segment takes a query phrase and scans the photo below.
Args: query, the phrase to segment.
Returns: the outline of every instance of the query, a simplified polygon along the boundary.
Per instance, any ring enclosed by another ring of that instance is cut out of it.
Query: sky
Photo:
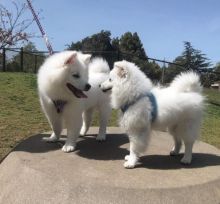
[[[33,6],[36,11],[40,11],[41,23],[51,42],[54,50],[59,51],[64,50],[67,44],[81,40],[86,37],[99,32],[102,30],[107,30],[111,31],[112,37],[119,37],[127,31],[133,32],[137,32],[142,42],[148,57],[172,61],[183,52],[183,41],[190,41],[194,48],[201,50],[210,60],[214,64],[220,61],[220,11],[219,13],[220,4],[220,0],[127,0],[51,0],[33,0]],[[47,50],[44,42],[42,38],[35,38],[31,39],[35,44],[38,50]],[[29,29],[29,31],[40,35],[40,31],[34,22]],[[11,0],[0,0],[0,3],[10,9],[12,6]],[[31,14],[28,10],[24,17],[31,17]],[[16,0],[19,2],[27,2],[24,0]]]

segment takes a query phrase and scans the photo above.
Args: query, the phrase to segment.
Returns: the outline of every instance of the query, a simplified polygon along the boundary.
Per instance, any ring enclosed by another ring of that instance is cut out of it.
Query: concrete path
[[[56,143],[46,143],[42,141],[42,137],[48,134],[42,134],[33,136],[23,142],[14,149],[0,165],[0,203],[19,203],[24,204],[28,203],[32,204],[37,203],[53,203],[102,204],[109,203],[122,204],[132,204],[147,203],[160,204],[164,203],[171,204],[194,203],[192,204],[213,203],[220,204],[220,151],[212,146],[202,142],[197,142],[194,147],[193,163],[189,166],[184,166],[179,163],[182,155],[175,157],[170,157],[169,154],[172,144],[172,137],[164,133],[158,132],[154,132],[148,149],[145,155],[141,159],[140,163],[136,169],[124,169],[123,164],[123,158],[128,152],[128,139],[119,128],[109,128],[107,141],[102,143],[96,141],[97,128],[91,128],[88,136],[84,138],[80,138],[76,151],[71,153],[62,153],[61,148],[63,141]]]

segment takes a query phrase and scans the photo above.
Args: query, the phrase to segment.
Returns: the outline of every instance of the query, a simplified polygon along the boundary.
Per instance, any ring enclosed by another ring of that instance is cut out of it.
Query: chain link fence
[[[0,71],[7,72],[25,72],[36,73],[38,69],[48,55],[48,53],[46,52],[31,51],[27,51],[22,48],[4,48],[0,53]]]
[[[3,48],[0,52],[0,71],[7,72],[22,72],[37,73],[40,66],[49,55],[48,51],[30,51],[23,48]],[[168,83],[175,77],[176,74],[187,69],[183,65],[163,60],[147,57],[147,61],[150,63],[146,63],[146,59],[137,59],[137,63],[143,61],[142,71],[150,77],[153,81],[163,83],[161,84]],[[132,53],[122,52],[118,50],[114,51],[83,51],[83,53],[90,53],[93,57],[100,56],[104,58],[108,61],[110,68],[113,67],[114,62],[124,59],[131,61],[135,59]],[[205,82],[205,80],[210,81],[211,78],[214,78],[211,76],[220,76],[220,73],[213,72],[213,69],[201,69],[196,70],[200,73],[203,82]],[[176,67],[173,71],[165,68],[169,66],[170,68],[171,66]],[[211,80],[215,82],[215,79]]]

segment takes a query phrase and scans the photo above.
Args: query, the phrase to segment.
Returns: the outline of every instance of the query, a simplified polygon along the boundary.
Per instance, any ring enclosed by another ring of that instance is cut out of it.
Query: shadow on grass
[[[83,137],[80,137],[77,143],[77,147],[74,153],[80,156],[88,159],[99,160],[123,160],[124,156],[128,154],[128,150],[121,146],[128,143],[128,139],[126,135],[120,134],[108,134],[106,142],[99,142],[95,140],[95,135],[91,135]],[[209,166],[216,166],[220,165],[220,156],[212,154],[200,153],[194,153],[192,163],[191,165],[184,165],[180,163],[183,153],[177,156],[161,155],[149,155],[141,157],[140,162],[137,166],[137,168],[159,169],[164,170],[174,169],[189,168],[201,168]],[[61,151],[61,149],[65,141],[64,137],[61,138],[61,141],[54,143],[49,143],[42,141],[42,138],[50,135],[40,134],[31,137],[19,144],[13,151],[24,151],[34,153],[44,153],[57,150]]]

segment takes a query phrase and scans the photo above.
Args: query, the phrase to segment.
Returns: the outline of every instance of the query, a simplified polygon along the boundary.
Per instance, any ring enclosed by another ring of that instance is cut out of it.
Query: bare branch
[[[19,4],[15,1],[12,1],[12,6],[13,4],[14,10],[10,11],[5,7],[1,4],[0,5],[0,48],[14,46],[25,41],[27,41],[32,37],[34,37],[34,34],[26,32],[26,30],[30,27],[34,20],[33,18],[29,19],[26,19],[23,17],[28,8],[26,4],[25,3]]]

